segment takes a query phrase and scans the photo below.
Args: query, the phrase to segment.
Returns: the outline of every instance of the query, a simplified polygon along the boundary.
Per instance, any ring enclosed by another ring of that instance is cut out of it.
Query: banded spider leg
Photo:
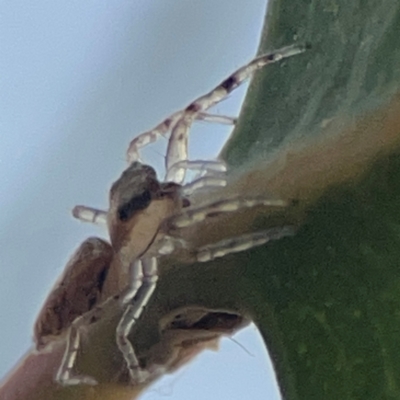
[[[231,92],[237,88],[257,71],[268,65],[278,62],[286,58],[300,54],[306,50],[307,46],[303,45],[290,45],[255,58],[246,65],[237,70],[208,93],[198,98],[183,109],[178,111],[171,115],[151,130],[141,134],[131,141],[127,151],[127,159],[129,163],[139,160],[139,149],[153,142],[166,135],[171,131],[171,138],[169,141],[165,163],[167,173],[165,179],[167,181],[172,180],[178,183],[182,183],[185,176],[185,168],[183,167],[176,171],[172,171],[172,166],[177,162],[188,159],[187,148],[188,136],[192,122],[197,119],[202,119],[208,109],[225,99]],[[215,118],[214,122],[221,122]],[[232,118],[232,122],[236,121]]]
[[[258,69],[287,57],[301,53],[306,49],[301,46],[290,46],[257,58],[238,70],[209,93],[200,97],[183,110],[175,113],[149,132],[145,132],[131,142],[128,152],[128,160],[133,162],[113,186],[110,193],[110,207],[108,212],[78,205],[74,210],[74,216],[84,221],[99,223],[107,222],[113,248],[120,261],[119,265],[123,270],[132,269],[131,280],[113,268],[118,282],[111,291],[104,290],[110,298],[115,298],[115,290],[125,290],[120,301],[125,310],[117,329],[116,340],[127,364],[132,383],[139,383],[146,379],[147,373],[141,369],[133,348],[128,338],[130,330],[139,317],[154,291],[157,279],[157,256],[172,252],[176,246],[182,245],[182,239],[169,235],[169,230],[185,228],[202,221],[216,214],[233,212],[239,209],[260,206],[284,206],[285,202],[262,198],[244,199],[239,198],[227,199],[200,207],[186,210],[182,210],[191,204],[184,195],[206,187],[226,185],[225,179],[209,174],[186,186],[181,186],[187,169],[195,168],[199,165],[209,171],[213,170],[210,162],[188,162],[187,151],[188,132],[194,119],[216,120],[215,116],[205,113],[208,109],[223,99]],[[198,249],[191,249],[195,261],[204,262],[235,252],[241,251],[293,233],[292,227],[281,227],[270,230],[227,239]],[[139,148],[166,134],[171,129],[166,159],[166,182],[158,182],[153,169],[137,162]],[[70,370],[76,358],[77,346],[69,346],[73,349],[66,353],[58,377],[66,376],[63,371]],[[64,384],[75,384],[80,382],[72,379],[59,379]],[[87,319],[83,316],[76,325],[87,323]],[[108,275],[114,275],[112,266]]]

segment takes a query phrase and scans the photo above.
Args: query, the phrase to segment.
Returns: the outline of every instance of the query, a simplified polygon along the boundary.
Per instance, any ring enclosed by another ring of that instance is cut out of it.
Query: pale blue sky
[[[83,239],[91,235],[106,235],[97,228],[73,220],[69,212],[75,204],[85,204],[106,208],[109,186],[124,168],[125,151],[130,139],[207,91],[255,55],[267,0],[205,0],[198,2],[183,0],[133,0],[38,1],[5,0],[0,3],[0,124],[1,131],[0,152],[0,254],[0,318],[2,322],[0,352],[0,379],[31,346],[32,325],[42,303],[69,256]],[[147,399],[244,399],[261,400],[279,398],[264,348],[254,326],[239,333],[236,338],[253,356],[247,353],[231,340],[224,340],[218,353],[206,352],[196,361],[173,376],[159,382],[142,398]],[[190,153],[194,159],[216,157],[229,129],[199,122],[193,130]],[[216,112],[237,115],[245,89],[234,92],[229,100],[216,107]],[[165,142],[144,152],[145,160],[162,171]]]

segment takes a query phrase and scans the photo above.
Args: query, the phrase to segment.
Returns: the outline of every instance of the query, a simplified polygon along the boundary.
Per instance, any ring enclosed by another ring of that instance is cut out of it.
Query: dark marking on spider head
[[[133,162],[122,174],[120,178],[113,184],[110,193],[110,203],[116,206],[118,218],[121,221],[126,222],[139,211],[146,209],[154,198],[158,198],[161,188],[154,169],[148,165],[144,165],[138,162]]]
[[[121,205],[118,209],[118,216],[120,221],[127,221],[137,211],[147,208],[151,201],[152,196],[150,190],[145,190],[138,195],[131,198],[128,202]]]

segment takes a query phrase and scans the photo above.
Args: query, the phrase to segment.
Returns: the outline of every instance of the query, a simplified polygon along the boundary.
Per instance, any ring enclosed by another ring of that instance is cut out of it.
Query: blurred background
[[[172,113],[208,91],[255,55],[266,8],[266,0],[204,0],[200,2],[153,0],[118,1],[100,0],[72,1],[38,1],[6,0],[0,3],[0,201],[0,318],[2,325],[0,336],[0,380],[32,345],[32,325],[45,298],[69,257],[84,238],[94,235],[106,237],[106,232],[95,226],[80,223],[71,217],[71,209],[78,203],[106,209],[109,187],[125,167],[125,151],[130,140],[139,133],[151,128]],[[266,350],[255,327],[251,326],[235,336],[235,342],[225,338],[218,353],[204,352],[197,360],[174,375],[159,380],[142,399],[174,398],[181,399],[280,399]],[[200,122],[195,125],[191,135],[190,158],[216,158],[231,128]],[[247,84],[213,110],[221,114],[238,115]],[[166,142],[162,140],[156,145],[143,151],[145,161],[162,173]]]

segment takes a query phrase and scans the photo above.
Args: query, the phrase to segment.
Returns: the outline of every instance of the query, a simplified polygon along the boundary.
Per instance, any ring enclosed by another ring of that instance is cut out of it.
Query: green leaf
[[[185,232],[185,238],[194,248],[229,237],[275,226],[296,225],[297,235],[206,263],[194,263],[186,251],[160,261],[160,281],[154,296],[140,319],[134,327],[130,338],[141,360],[147,361],[150,353],[163,363],[180,346],[193,344],[190,340],[182,341],[182,335],[209,334],[210,326],[192,324],[191,329],[178,329],[168,339],[159,326],[171,312],[196,307],[214,311],[215,323],[224,315],[227,323],[236,312],[256,322],[272,355],[281,389],[285,397],[290,400],[351,399],[400,399],[400,356],[398,351],[400,332],[400,209],[397,204],[400,193],[400,105],[398,93],[400,78],[400,50],[398,43],[400,20],[400,3],[393,0],[337,1],[271,0],[259,53],[296,42],[311,44],[312,48],[305,53],[266,68],[253,79],[238,125],[222,154],[230,166],[229,186],[207,195],[206,200],[232,196],[250,197],[256,195],[275,196],[289,201],[290,207],[276,210],[266,207],[243,210],[210,219]],[[108,311],[108,316],[89,328],[78,361],[78,371],[95,376],[102,384],[95,387],[61,388],[53,382],[54,371],[58,368],[63,349],[61,345],[48,355],[31,355],[15,375],[12,386],[27,379],[37,380],[35,398],[45,399],[133,398],[142,388],[129,387],[119,374],[125,366],[115,343],[115,327],[122,312],[119,306]],[[28,385],[20,398],[32,398]],[[164,339],[167,346],[157,348]],[[40,370],[38,377],[31,373]]]
[[[389,399],[400,398],[400,229],[400,156],[399,152],[400,112],[398,92],[400,83],[400,3],[393,1],[303,1],[275,0],[270,3],[259,53],[295,42],[309,42],[313,48],[304,54],[264,69],[252,82],[239,123],[222,154],[236,174],[237,193],[247,193],[256,187],[258,193],[270,191],[284,198],[294,199],[298,205],[287,211],[284,221],[298,221],[297,235],[229,258],[232,268],[242,269],[241,303],[255,319],[272,354],[282,391],[287,399]]]

